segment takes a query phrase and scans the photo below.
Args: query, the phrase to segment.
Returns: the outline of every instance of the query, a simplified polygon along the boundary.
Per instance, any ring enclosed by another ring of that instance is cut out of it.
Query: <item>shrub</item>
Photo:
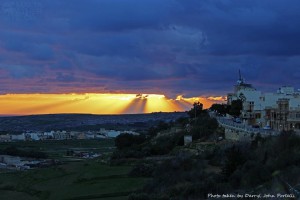
[[[140,163],[136,165],[135,165],[132,170],[131,170],[129,174],[130,176],[139,177],[150,177],[152,176],[156,166],[154,163]]]
[[[131,194],[128,198],[128,200],[150,200],[150,198],[148,194],[144,193],[135,193]]]
[[[136,135],[125,133],[126,134],[121,134],[115,138],[115,146],[120,150],[126,148],[131,147],[135,145],[142,144],[144,141],[145,143],[146,137],[143,135]]]
[[[240,166],[244,164],[244,163],[247,159],[247,153],[242,151],[241,147],[239,147],[233,146],[226,151],[226,158],[225,163],[222,170],[223,175],[227,178]]]
[[[13,146],[9,146],[11,147],[8,147],[1,152],[2,153],[7,155],[16,156],[25,157],[38,158],[36,159],[46,158],[48,157],[46,153],[38,151],[30,150],[32,151],[27,151],[21,150]]]

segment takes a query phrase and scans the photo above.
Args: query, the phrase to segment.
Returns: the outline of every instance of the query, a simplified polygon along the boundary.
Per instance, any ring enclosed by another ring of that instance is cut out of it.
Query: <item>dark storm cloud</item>
[[[75,93],[77,88],[98,92],[112,91],[161,92],[169,95],[184,94],[189,96],[202,95],[225,94],[230,91],[237,77],[238,68],[242,71],[246,79],[264,90],[273,90],[283,84],[288,84],[299,87],[300,70],[299,65],[300,44],[299,2],[295,0],[284,1],[238,0],[213,1],[183,0],[68,0],[63,1],[53,0],[0,0],[0,72],[7,75],[3,83],[10,92],[24,91],[20,85],[30,89],[30,84],[41,84],[31,91],[43,92],[56,90]],[[31,77],[31,82],[24,81]]]
[[[119,32],[136,29],[151,28],[158,28],[166,23],[166,18],[167,18],[170,7],[174,6],[174,2],[171,0],[166,0],[163,2],[159,0],[146,0],[142,1],[136,0],[125,1],[121,0],[103,0],[99,1],[90,1],[85,4],[80,3],[78,7],[74,6],[74,11],[78,11],[76,13],[70,21],[70,24],[73,29],[88,29],[94,31],[114,31]]]

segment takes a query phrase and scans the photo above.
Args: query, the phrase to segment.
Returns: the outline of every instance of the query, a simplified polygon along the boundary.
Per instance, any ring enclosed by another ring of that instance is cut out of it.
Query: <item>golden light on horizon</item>
[[[66,113],[78,113],[101,114],[125,114],[140,113],[163,112],[185,111],[190,110],[194,102],[199,101],[204,104],[205,108],[209,107],[215,100],[203,97],[184,98],[183,96],[179,96],[175,99],[171,99],[161,94],[133,94],[93,93],[86,93],[82,94],[72,93],[67,94],[10,94],[0,95],[0,102],[1,106],[0,115],[22,115],[43,114]]]

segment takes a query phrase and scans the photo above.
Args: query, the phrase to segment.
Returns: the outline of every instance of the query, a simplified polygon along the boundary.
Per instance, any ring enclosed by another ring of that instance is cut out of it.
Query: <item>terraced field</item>
[[[118,166],[111,166],[103,162],[106,158],[101,157],[94,159],[84,159],[77,161],[69,161],[64,156],[64,152],[71,148],[92,149],[109,155],[113,148],[113,141],[109,140],[105,142],[93,141],[81,141],[80,145],[78,141],[65,141],[55,141],[51,144],[43,142],[23,143],[14,144],[23,149],[37,149],[49,153],[51,157],[59,158],[61,156],[63,164],[54,166],[47,168],[34,169],[26,171],[0,171],[0,199],[12,199],[24,200],[47,199],[51,200],[66,199],[106,199],[111,200],[126,199],[129,194],[141,188],[148,179],[142,178],[137,178],[129,177],[128,174],[132,167],[124,165]],[[4,148],[9,144],[0,144],[0,148]]]

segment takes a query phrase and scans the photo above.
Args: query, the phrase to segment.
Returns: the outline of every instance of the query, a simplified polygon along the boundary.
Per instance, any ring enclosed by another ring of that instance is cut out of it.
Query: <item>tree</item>
[[[189,112],[188,110],[188,116],[189,114],[190,118],[197,118],[200,114],[204,112],[203,108],[203,104],[199,102],[194,102],[193,107]]]
[[[193,140],[199,139],[203,137],[206,137],[213,134],[216,130],[218,127],[218,123],[216,119],[215,118],[211,118],[208,114],[204,114],[202,113],[197,119],[193,121],[192,126],[191,133],[193,137]]]
[[[218,113],[224,115],[228,113],[229,113],[230,107],[231,109],[231,106],[224,104],[213,104],[210,108],[210,110],[216,111]]]
[[[157,126],[158,133],[159,132],[165,130],[166,130],[171,126],[169,124],[163,121],[160,121]]]
[[[146,140],[145,136],[141,135],[136,135],[125,133],[126,134],[121,134],[115,138],[115,145],[119,150],[130,147],[135,145],[142,144]]]
[[[176,124],[181,126],[182,127],[186,126],[189,122],[189,119],[186,117],[181,117],[176,120]]]
[[[29,151],[21,150],[17,148],[14,146],[10,146],[6,148],[0,152],[0,154],[2,154],[14,156],[27,157],[40,159],[41,158],[46,158],[49,156],[46,153],[34,150]]]
[[[155,126],[150,127],[148,130],[148,134],[151,138],[152,137],[156,136],[159,132],[169,129],[171,126],[170,124],[163,121],[159,121],[159,123]]]
[[[229,111],[229,114],[233,116],[239,116],[241,113],[242,108],[243,110],[243,104],[242,100],[238,99],[239,100],[233,100],[231,103],[231,107]]]
[[[233,146],[231,148],[227,149],[226,154],[225,152],[226,158],[222,171],[225,178],[228,178],[232,173],[236,171],[239,166],[243,164],[246,160],[246,156],[245,153],[243,153],[239,147]]]

